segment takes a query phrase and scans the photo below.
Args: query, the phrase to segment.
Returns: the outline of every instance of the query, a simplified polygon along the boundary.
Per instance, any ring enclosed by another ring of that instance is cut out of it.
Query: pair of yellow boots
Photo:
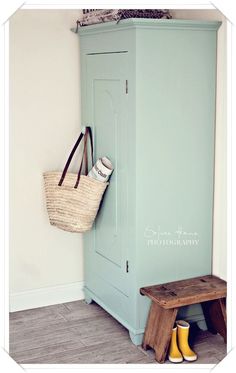
[[[194,351],[193,352],[189,346],[188,341],[190,325],[187,321],[180,320],[176,321],[175,326],[172,331],[172,335],[171,340],[169,351],[169,355],[168,357],[171,362],[175,363],[179,363],[183,361],[183,359],[184,359],[188,361],[193,361],[197,360],[197,355]]]

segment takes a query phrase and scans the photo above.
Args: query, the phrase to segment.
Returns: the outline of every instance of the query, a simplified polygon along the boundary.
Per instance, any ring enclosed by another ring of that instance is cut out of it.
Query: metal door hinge
[[[128,94],[128,80],[126,80],[126,94]]]
[[[129,263],[127,259],[126,261],[126,271],[128,274],[129,270]]]

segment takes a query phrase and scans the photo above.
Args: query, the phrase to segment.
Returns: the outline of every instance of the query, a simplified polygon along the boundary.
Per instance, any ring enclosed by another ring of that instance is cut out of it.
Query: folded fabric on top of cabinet
[[[77,26],[83,26],[112,21],[116,21],[118,22],[123,19],[134,18],[154,18],[159,19],[163,18],[168,19],[172,18],[168,10],[162,9],[164,10],[156,9],[96,9],[88,10],[83,9],[83,15],[79,18],[77,22]]]

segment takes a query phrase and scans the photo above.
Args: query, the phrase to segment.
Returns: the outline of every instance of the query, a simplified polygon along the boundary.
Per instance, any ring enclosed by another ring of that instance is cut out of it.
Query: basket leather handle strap
[[[79,137],[74,146],[69,156],[63,171],[59,182],[58,185],[59,186],[61,186],[63,182],[65,177],[70,164],[73,157],[84,135],[82,132],[79,136]]]
[[[92,167],[94,166],[93,155],[93,143],[92,132],[91,127],[86,127],[86,136],[89,136],[90,142],[91,158]],[[88,173],[88,147],[87,144],[83,152],[84,156],[85,171],[85,175],[89,174]],[[86,140],[86,145],[87,143],[87,138]]]
[[[87,127],[88,133],[90,140],[91,156],[92,168],[94,165],[94,155],[93,140],[91,127]]]
[[[92,132],[91,127],[86,127],[84,139],[84,148],[81,163],[77,178],[74,188],[77,188],[79,183],[80,178],[83,165],[83,161],[85,160],[85,175],[89,174],[88,173],[88,165],[87,146],[87,139],[89,136],[90,142],[91,154],[92,168],[94,164],[93,155],[93,143]]]
[[[87,129],[86,129],[84,137],[84,146],[81,162],[77,177],[76,184],[75,182],[74,188],[76,189],[78,186],[80,178],[83,165],[84,159],[87,163],[88,159],[87,161],[87,156],[84,155],[87,153],[87,141],[88,133]],[[88,164],[84,167],[88,168]]]
[[[83,155],[84,157],[84,162],[85,166],[84,171],[86,176],[88,173],[88,160],[87,145],[86,148],[85,147]]]
[[[81,132],[78,139],[75,144],[69,156],[63,171],[59,182],[57,186],[61,186],[63,182],[67,172],[72,159],[74,155],[84,136],[89,133],[90,139],[91,148],[92,166],[93,164],[93,149],[92,136],[92,132],[90,127],[86,127],[85,132],[85,134]],[[81,161],[82,163],[82,160]]]

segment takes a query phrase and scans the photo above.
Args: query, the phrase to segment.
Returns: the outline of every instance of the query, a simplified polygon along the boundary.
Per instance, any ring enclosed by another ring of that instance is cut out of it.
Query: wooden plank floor
[[[145,351],[139,346],[134,346],[130,340],[126,329],[99,306],[95,303],[88,305],[81,301],[67,303],[29,310],[10,313],[10,356],[19,363],[24,364],[58,364],[105,363],[109,363],[113,364],[118,363],[157,363],[154,358],[154,352],[151,350]],[[192,343],[195,350],[198,354],[200,358],[194,363],[214,364],[223,359],[226,353],[226,348],[222,337],[198,330],[193,331],[191,337]]]

